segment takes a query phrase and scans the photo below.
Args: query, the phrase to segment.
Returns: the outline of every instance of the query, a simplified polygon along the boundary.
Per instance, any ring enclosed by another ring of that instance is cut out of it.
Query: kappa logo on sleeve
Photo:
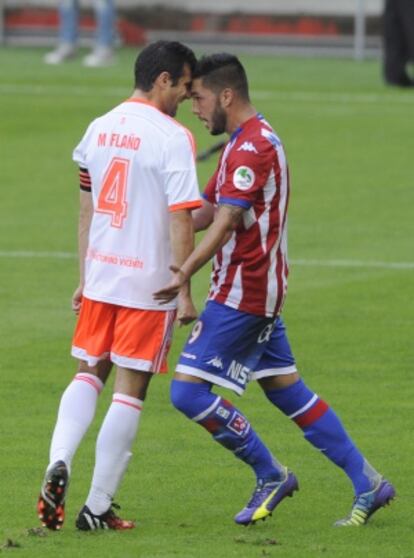
[[[257,154],[258,152],[253,143],[245,141],[237,150],[238,151],[242,151],[253,152]]]
[[[252,187],[255,181],[255,175],[254,171],[250,168],[246,166],[239,166],[235,171],[233,175],[233,183],[236,188],[243,191],[247,190]]]

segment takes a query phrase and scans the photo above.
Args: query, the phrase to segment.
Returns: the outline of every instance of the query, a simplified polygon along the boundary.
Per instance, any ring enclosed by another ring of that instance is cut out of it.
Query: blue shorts
[[[241,396],[249,381],[276,375],[291,374],[297,370],[286,334],[285,327],[281,318],[268,318],[241,312],[225,305],[210,300],[191,331],[180,357],[175,371],[202,378],[207,381],[233,390]]]

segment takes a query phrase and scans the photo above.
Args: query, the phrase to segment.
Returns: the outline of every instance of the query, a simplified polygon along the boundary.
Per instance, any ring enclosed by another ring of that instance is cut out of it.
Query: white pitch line
[[[274,98],[279,100],[312,103],[355,104],[370,104],[374,105],[382,103],[386,104],[391,103],[399,105],[414,105],[414,100],[413,96],[397,95],[370,93],[335,93],[312,91],[303,92],[299,91],[293,92],[284,92],[264,90],[254,90],[250,93],[258,99],[263,100]]]
[[[68,86],[66,87],[50,85],[46,86],[42,85],[35,85],[29,86],[22,84],[4,83],[0,85],[0,95],[14,95],[18,94],[23,95],[34,95],[43,96],[52,95],[67,96],[96,97],[96,91],[92,87],[78,86]],[[100,89],[99,94],[100,96],[111,97],[119,97],[125,99],[131,94],[131,89],[116,87],[108,87]]]
[[[288,262],[294,266],[323,267],[335,267],[362,268],[396,269],[414,269],[414,262],[390,262],[372,261],[350,260],[342,260],[338,259],[330,260],[319,260],[293,259]]]
[[[77,254],[70,252],[60,252],[38,251],[40,252],[32,251],[0,251],[0,257],[5,258],[34,259],[38,258],[53,259],[73,259],[77,258]]]
[[[339,259],[328,260],[312,259],[293,259],[288,262],[293,266],[315,267],[350,268],[367,268],[390,269],[400,269],[405,270],[410,269],[414,269],[414,262],[391,262],[371,261]],[[0,258],[37,259],[77,259],[77,254],[72,252],[56,251],[0,251]]]
[[[307,91],[285,92],[276,90],[267,90],[253,89],[251,92],[252,97],[261,100],[272,99],[284,101],[291,101],[305,103],[361,104],[386,104],[387,106],[406,105],[414,105],[414,96],[402,93],[397,95],[387,93],[383,94],[377,93],[332,93],[321,91]],[[96,90],[91,87],[73,85],[64,87],[57,85],[30,85],[11,83],[0,84],[0,95],[12,95],[67,96],[96,97]],[[128,88],[116,87],[105,87],[99,90],[99,96],[112,97],[117,97],[121,99],[126,99],[132,91]]]

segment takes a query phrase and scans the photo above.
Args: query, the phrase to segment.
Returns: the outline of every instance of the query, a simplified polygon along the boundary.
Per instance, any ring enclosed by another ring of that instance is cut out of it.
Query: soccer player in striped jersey
[[[277,460],[261,440],[243,413],[228,400],[213,393],[212,385],[227,387],[241,396],[250,380],[257,380],[268,400],[297,424],[307,440],[347,474],[354,486],[355,500],[349,516],[336,522],[336,525],[363,525],[376,510],[394,498],[394,488],[367,461],[345,431],[338,417],[325,401],[307,387],[299,375],[280,314],[286,293],[288,272],[287,251],[287,214],[289,195],[289,173],[283,144],[271,126],[250,103],[247,78],[243,67],[236,57],[224,53],[204,57],[197,64],[192,85],[193,111],[214,136],[225,132],[231,136],[221,155],[217,169],[205,188],[203,207],[193,213],[196,230],[207,229],[204,237],[183,265],[172,268],[175,277],[166,287],[154,295],[157,300],[168,302],[176,296],[183,284],[210,259],[214,257],[208,301],[181,354],[171,389],[171,398],[175,407],[210,432],[213,438],[252,468],[256,477],[256,487],[248,503],[235,517],[236,523],[246,525],[267,517],[282,500],[299,488],[296,476]]]
[[[135,64],[135,89],[132,97],[91,123],[72,156],[80,168],[80,205],[79,240],[80,283],[73,296],[72,309],[79,315],[72,344],[72,355],[78,359],[78,372],[62,396],[50,450],[50,458],[38,502],[38,513],[43,525],[53,530],[62,528],[65,498],[74,454],[93,419],[98,398],[113,364],[117,365],[113,399],[97,437],[95,467],[89,494],[75,524],[81,530],[111,529],[120,530],[134,528],[134,522],[123,520],[116,515],[112,500],[129,462],[148,386],[154,374],[166,372],[166,362],[175,316],[182,323],[189,323],[197,316],[186,284],[177,302],[162,307],[152,299],[154,284],[161,286],[170,278],[169,265],[174,262],[182,264],[193,248],[194,232],[191,210],[201,206],[195,168],[194,142],[191,134],[173,118],[180,103],[189,97],[192,73],[196,60],[192,50],[177,42],[161,41],[148,45],[139,55]]]

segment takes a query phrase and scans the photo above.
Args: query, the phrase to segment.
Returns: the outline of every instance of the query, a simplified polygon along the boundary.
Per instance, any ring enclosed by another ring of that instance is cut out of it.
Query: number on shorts
[[[188,341],[189,344],[193,343],[200,335],[202,330],[203,325],[202,321],[198,320],[194,325],[189,338]]]
[[[119,228],[122,228],[124,220],[127,215],[127,209],[128,205],[126,201],[126,194],[129,165],[129,160],[116,157],[111,161],[103,179],[102,186],[99,196],[96,211],[102,213],[111,215],[111,226]]]

